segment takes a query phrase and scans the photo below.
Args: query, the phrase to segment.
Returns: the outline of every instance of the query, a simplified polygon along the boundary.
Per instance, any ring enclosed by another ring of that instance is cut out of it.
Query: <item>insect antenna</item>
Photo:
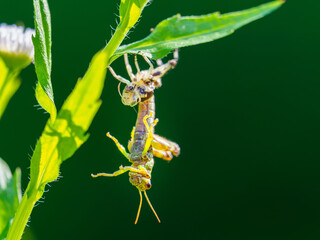
[[[147,200],[149,205],[157,219],[159,223],[161,222],[159,218],[152,205],[146,193],[146,191],[144,191],[144,194]],[[141,196],[141,191],[140,194]]]
[[[136,106],[132,107],[132,109],[136,112],[134,113],[138,114],[138,109],[137,111]]]
[[[118,87],[118,92],[122,100],[122,96],[120,88],[121,86],[121,82],[119,82]]]
[[[135,222],[136,225],[140,214],[142,203],[142,196],[141,191],[139,191],[140,199],[140,201],[138,210]]]

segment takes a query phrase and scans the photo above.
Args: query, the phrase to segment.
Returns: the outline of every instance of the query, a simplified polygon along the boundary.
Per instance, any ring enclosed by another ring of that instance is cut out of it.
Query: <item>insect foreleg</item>
[[[149,65],[150,67],[148,71],[148,75],[151,75],[154,69],[154,68],[151,62],[148,58],[149,57],[146,57],[144,53],[140,51],[139,54],[141,54],[144,59]]]
[[[115,172],[110,174],[106,173],[91,174],[92,177],[94,178],[102,176],[109,177],[114,177],[122,174],[128,171],[141,174],[141,175],[146,176],[150,176],[144,168],[137,168],[129,166],[124,166],[126,167],[120,166],[118,171]]]
[[[138,75],[140,73],[140,69],[137,58],[137,57],[136,53],[134,56],[135,64],[137,71]]]
[[[129,142],[128,141],[128,146],[129,152],[133,144],[135,131],[136,128],[134,126],[131,132],[131,138]]]
[[[125,166],[124,169],[121,165],[120,168],[121,169],[111,174],[105,173],[99,173],[95,175],[93,174],[90,175],[94,178],[102,176],[108,177],[112,177],[120,175],[130,170],[131,169],[127,169]]]
[[[124,145],[123,147],[116,138],[111,135],[110,135],[109,131],[106,135],[114,141],[117,147],[122,154],[129,160],[130,160],[130,154],[126,152],[125,147],[124,149]]]
[[[141,175],[145,176],[149,176],[149,175],[146,170],[147,169],[141,168],[137,168],[130,166],[126,166],[124,167],[120,166],[120,169],[123,170],[132,172],[141,174]]]
[[[108,68],[113,76],[118,80],[121,82],[125,83],[126,85],[130,85],[131,83],[130,81],[116,74],[113,69],[109,66]]]
[[[146,115],[143,119],[143,121],[147,130],[148,134],[148,136],[146,140],[144,149],[142,153],[142,156],[144,156],[147,152],[149,149],[153,139],[153,130],[154,126],[158,123],[158,119],[155,119],[153,123],[152,123],[150,127],[147,122],[147,118],[151,117],[153,113],[152,111],[150,114],[151,115]]]
[[[125,65],[128,73],[132,82],[134,81],[134,77],[135,77],[133,73],[132,68],[129,62],[128,58],[128,54],[124,54]]]
[[[131,140],[133,140],[135,132],[136,127],[133,127],[133,128],[131,132]]]

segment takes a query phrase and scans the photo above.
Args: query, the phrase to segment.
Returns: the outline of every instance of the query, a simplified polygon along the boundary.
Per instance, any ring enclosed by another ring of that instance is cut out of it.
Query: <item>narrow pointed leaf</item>
[[[148,56],[154,59],[161,58],[165,56],[171,51],[175,49],[213,41],[231,34],[237,29],[272,12],[281,6],[285,2],[282,0],[277,0],[246,10],[224,14],[216,13],[200,16],[181,17],[180,15],[174,16],[159,23],[151,34],[145,38],[141,40],[128,45],[125,45],[118,48],[114,55],[113,60],[118,57],[126,53],[139,53],[137,52],[142,51]]]
[[[55,121],[53,122],[49,119],[41,136],[36,145],[35,150],[31,159],[31,167],[30,182],[27,193],[29,197],[36,194],[38,200],[42,195],[46,184],[58,178],[60,165],[64,161],[72,156],[77,149],[87,140],[88,136],[86,133],[91,123],[101,104],[100,97],[103,88],[106,71],[105,65],[107,61],[105,52],[99,52],[93,59],[90,66],[83,79],[78,81],[74,89],[65,102],[59,112]]]
[[[36,96],[39,103],[46,111],[50,113],[51,119],[54,120],[56,116],[56,108],[54,102],[53,91],[51,81],[51,26],[50,13],[48,4],[46,0],[33,0],[34,8],[35,30],[36,34],[33,38],[34,48],[34,53],[35,67],[38,80],[36,91]]]
[[[101,104],[100,97],[103,88],[106,71],[105,65],[108,61],[106,52],[102,51],[97,53],[93,58],[89,67],[83,79],[78,81],[74,89],[68,97],[58,114],[55,120],[49,119],[41,136],[37,143],[33,154],[31,158],[30,175],[30,181],[20,204],[18,208],[7,236],[8,240],[13,240],[21,239],[24,229],[35,203],[40,199],[43,194],[46,184],[57,179],[59,175],[59,171],[61,163],[71,157],[74,153],[88,138],[87,131],[91,123]]]
[[[114,53],[120,45],[130,29],[131,28],[133,27],[140,17],[143,9],[148,2],[150,0],[121,0],[119,12],[120,16],[120,22],[116,29],[115,33],[114,34],[103,51],[104,51],[108,54],[107,59],[110,60]],[[109,61],[105,63],[107,68],[111,62]]]
[[[121,0],[120,9],[119,11],[120,15],[120,26],[121,24],[125,25],[127,30],[128,30],[133,27],[138,20],[144,7],[147,3],[150,0]]]
[[[21,199],[21,185],[20,187],[21,179],[21,173],[20,169],[16,169],[14,175],[12,176],[11,172],[7,164],[0,158],[0,239],[5,239],[6,236],[17,208]]]

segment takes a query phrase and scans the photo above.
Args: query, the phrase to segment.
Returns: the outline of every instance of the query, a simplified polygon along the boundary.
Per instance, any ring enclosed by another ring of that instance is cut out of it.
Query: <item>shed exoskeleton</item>
[[[152,96],[155,89],[161,87],[162,83],[161,79],[169,70],[174,68],[177,64],[178,60],[178,51],[177,48],[174,52],[174,59],[168,61],[167,63],[163,64],[162,60],[160,59],[157,60],[158,67],[154,68],[153,64],[151,62],[143,52],[139,52],[150,67],[148,70],[144,70],[140,71],[140,68],[138,62],[136,54],[135,57],[135,65],[137,70],[137,74],[133,74],[132,68],[129,62],[127,54],[124,54],[125,65],[129,76],[131,81],[128,80],[116,74],[112,68],[108,67],[111,73],[114,77],[120,81],[119,86],[121,82],[126,84],[125,88],[121,94],[119,89],[119,94],[121,95],[122,103],[132,107],[136,105],[140,102],[142,102],[148,99]]]

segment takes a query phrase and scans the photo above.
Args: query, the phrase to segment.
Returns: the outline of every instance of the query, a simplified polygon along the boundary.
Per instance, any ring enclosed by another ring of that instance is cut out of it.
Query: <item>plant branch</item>
[[[27,223],[33,208],[37,200],[37,196],[38,195],[34,194],[28,197],[27,190],[20,203],[16,213],[12,224],[9,230],[6,240],[20,240],[24,231],[25,227]]]

